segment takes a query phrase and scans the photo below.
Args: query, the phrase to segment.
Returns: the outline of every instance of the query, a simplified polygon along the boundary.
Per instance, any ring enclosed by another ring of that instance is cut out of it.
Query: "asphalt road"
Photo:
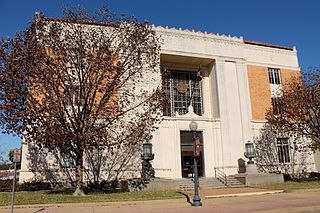
[[[48,205],[44,206],[31,206],[17,207],[14,212],[17,213],[70,213],[104,213],[108,212],[117,213],[158,213],[162,212],[169,213],[189,213],[193,212],[202,213],[249,213],[274,213],[272,212],[281,213],[320,213],[320,189],[318,190],[300,190],[282,193],[262,195],[255,195],[236,197],[231,197],[208,199],[202,199],[203,205],[202,207],[193,207],[188,203],[186,199],[164,200],[158,201],[139,201],[125,202],[93,203],[71,204],[65,204],[52,206]],[[1,212],[8,212],[11,210],[1,208]]]

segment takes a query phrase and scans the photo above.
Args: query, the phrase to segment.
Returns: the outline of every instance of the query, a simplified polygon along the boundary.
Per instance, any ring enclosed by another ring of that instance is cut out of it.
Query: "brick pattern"
[[[249,65],[248,64],[247,69],[249,86],[251,103],[252,117],[253,120],[265,120],[266,111],[271,105],[271,96],[269,80],[268,71],[268,67]],[[280,69],[280,76],[282,84],[284,84],[290,80],[294,76],[300,76],[300,71],[298,70]]]
[[[247,68],[249,87],[251,104],[252,118],[254,120],[265,120],[265,115],[266,111],[271,105],[271,97],[269,80],[268,71],[268,67],[256,66],[252,65],[248,65]]]
[[[294,70],[284,69],[280,69],[280,72],[282,83],[283,84],[287,83],[292,77],[300,77],[301,75],[300,70]]]

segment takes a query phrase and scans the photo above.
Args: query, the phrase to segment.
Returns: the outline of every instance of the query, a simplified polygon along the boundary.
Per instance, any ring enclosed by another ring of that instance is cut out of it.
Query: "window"
[[[270,99],[272,100],[273,114],[276,116],[283,116],[284,118],[285,112],[285,107],[283,103],[282,101],[281,103],[281,97],[275,97]]]
[[[75,168],[75,164],[76,166],[74,159],[69,155],[65,153],[61,153],[60,163],[62,168]]]
[[[202,93],[201,84],[201,78],[197,77],[197,73],[193,72],[177,71],[170,71],[164,75],[166,76],[163,79],[163,89],[166,95],[168,103],[164,110],[164,116],[174,116],[177,110],[179,115],[183,115],[187,113],[189,105],[192,104],[195,114],[199,115],[203,115]]]
[[[277,141],[277,150],[279,163],[290,163],[289,147],[288,138],[278,138]]]
[[[278,69],[273,68],[269,68],[268,73],[269,71],[269,80],[270,84],[281,84],[280,75],[280,70]]]

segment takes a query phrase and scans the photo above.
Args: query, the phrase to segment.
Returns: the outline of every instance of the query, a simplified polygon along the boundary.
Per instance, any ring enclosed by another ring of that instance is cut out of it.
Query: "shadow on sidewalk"
[[[176,193],[178,193],[184,195],[186,197],[187,201],[191,206],[192,204],[191,200],[190,202],[190,197],[186,194],[182,192],[177,191]]]

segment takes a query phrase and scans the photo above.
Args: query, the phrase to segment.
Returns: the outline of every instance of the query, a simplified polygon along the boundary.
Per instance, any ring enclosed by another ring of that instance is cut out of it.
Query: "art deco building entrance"
[[[180,135],[181,153],[181,161],[182,177],[187,178],[192,176],[193,172],[193,139],[192,132],[190,131],[180,131]],[[197,137],[200,137],[201,145],[201,154],[199,158],[198,167],[198,173],[200,177],[204,175],[204,171],[203,154],[203,136],[202,131],[197,131],[196,134]]]

